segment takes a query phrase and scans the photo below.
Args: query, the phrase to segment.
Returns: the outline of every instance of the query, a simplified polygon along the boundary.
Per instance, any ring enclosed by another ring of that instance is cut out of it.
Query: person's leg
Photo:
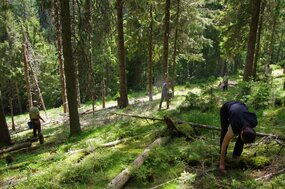
[[[229,125],[228,118],[228,114],[226,108],[226,106],[222,106],[221,110],[220,111],[220,117],[221,127],[220,142],[220,151],[221,149],[221,145],[222,147],[223,140],[228,130]]]
[[[37,136],[37,126],[35,122],[35,121],[32,120],[33,130],[33,137],[36,138]]]
[[[168,110],[169,108],[170,102],[170,98],[168,97],[166,97],[167,107]]]
[[[240,134],[235,144],[233,153],[233,157],[240,157],[241,154],[243,150],[244,142],[242,140]]]
[[[159,106],[160,109],[162,107],[162,103],[164,99],[163,93],[161,96],[161,100]]]

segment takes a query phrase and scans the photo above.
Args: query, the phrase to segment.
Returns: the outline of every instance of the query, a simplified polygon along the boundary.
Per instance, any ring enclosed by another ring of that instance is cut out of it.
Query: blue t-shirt
[[[252,113],[248,111],[248,109],[244,103],[237,101],[233,101],[225,103],[225,105],[228,111],[228,120],[231,126],[234,133],[235,134],[239,134],[244,126],[248,126],[253,128],[256,127],[257,123],[257,117],[255,113]]]

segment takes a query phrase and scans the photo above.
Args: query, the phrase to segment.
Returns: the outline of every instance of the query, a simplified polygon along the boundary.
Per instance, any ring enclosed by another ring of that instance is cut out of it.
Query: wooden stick
[[[285,168],[283,169],[282,169],[274,173],[271,173],[263,176],[255,179],[255,181],[260,181],[267,180],[275,176],[277,176],[282,173],[285,172]]]
[[[122,188],[125,184],[130,178],[132,171],[139,168],[142,165],[149,155],[151,149],[157,146],[165,144],[170,138],[171,137],[161,137],[157,139],[144,150],[132,163],[132,164],[125,169],[118,175],[109,183],[107,188],[117,189]]]
[[[179,179],[179,176],[178,178],[172,179],[164,183],[158,185],[150,188],[151,189],[155,189],[159,188],[164,185],[168,184]]]

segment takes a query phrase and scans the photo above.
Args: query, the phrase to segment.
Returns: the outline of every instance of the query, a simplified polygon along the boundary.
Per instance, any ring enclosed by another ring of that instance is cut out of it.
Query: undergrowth
[[[266,132],[284,136],[285,112],[284,106],[275,106],[271,98],[272,92],[270,88],[262,82],[249,85],[241,82],[223,92],[218,86],[219,79],[206,83],[200,83],[177,88],[169,109],[158,110],[159,96],[152,102],[139,101],[122,110],[114,110],[87,115],[80,119],[88,122],[84,127],[83,132],[77,137],[68,138],[68,126],[64,124],[59,124],[43,128],[44,136],[48,136],[42,146],[35,142],[30,150],[9,153],[0,158],[0,187],[8,186],[10,182],[17,182],[14,188],[105,188],[110,181],[124,169],[129,166],[140,153],[157,138],[161,136],[165,128],[165,123],[144,119],[138,119],[112,114],[116,112],[161,118],[167,116],[177,121],[192,122],[220,127],[219,109],[223,103],[229,100],[244,100],[252,111],[257,112],[259,124],[256,129],[259,132]],[[164,146],[158,147],[150,151],[150,155],[139,169],[134,170],[125,188],[149,188],[159,186],[159,188],[267,188],[279,188],[284,186],[284,174],[263,182],[255,181],[255,178],[266,174],[267,170],[276,171],[283,166],[285,151],[271,138],[259,138],[253,146],[245,146],[242,161],[234,166],[229,167],[227,175],[220,175],[217,170],[219,155],[219,132],[203,129],[193,129],[189,123],[183,123],[178,127],[187,133],[187,137],[174,137]],[[31,130],[11,136],[15,140],[25,140],[31,136]],[[99,145],[122,139],[127,140],[115,146],[103,148]],[[281,99],[285,96],[281,88],[275,87],[275,99]],[[60,109],[47,111],[51,119],[58,117],[57,113]],[[233,144],[230,144],[228,153],[227,162],[231,161],[230,155],[233,150]],[[132,96],[136,97],[146,95],[143,93],[139,93]],[[20,116],[21,123],[27,120],[24,116]],[[91,105],[86,105],[80,110],[89,109]],[[8,155],[11,159],[11,163],[7,163]],[[285,79],[280,77],[277,82],[281,83],[280,79]]]

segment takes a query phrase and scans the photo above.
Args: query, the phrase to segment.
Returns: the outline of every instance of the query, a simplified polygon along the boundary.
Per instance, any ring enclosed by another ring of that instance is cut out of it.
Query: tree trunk
[[[132,163],[129,167],[125,169],[118,175],[108,184],[108,188],[113,188],[118,189],[123,187],[129,179],[131,175],[132,172],[140,167],[148,157],[151,149],[158,146],[163,145],[171,138],[169,137],[163,137],[157,139],[144,150]]]
[[[174,43],[173,54],[173,58],[172,75],[172,94],[174,98],[174,89],[176,77],[176,64],[177,48],[178,32],[179,19],[180,13],[180,0],[177,0],[177,6],[176,19],[175,23],[176,21],[175,30]]]
[[[227,61],[226,60],[222,60],[221,74],[222,77],[224,77],[227,71],[227,66],[228,68],[227,64]]]
[[[104,110],[105,106],[105,102],[106,90],[105,81],[103,78],[101,87],[102,93],[102,107]]]
[[[34,82],[35,86],[36,86],[36,90],[40,99],[41,103],[42,106],[46,116],[47,117],[45,105],[44,100],[42,96],[41,91],[39,86],[38,81],[36,74],[33,70],[33,68],[31,64],[30,63],[29,61],[28,64],[30,68],[31,72]]]
[[[251,0],[252,8],[251,17],[251,21],[249,34],[248,41],[247,50],[246,63],[244,69],[243,81],[249,81],[252,76],[253,62],[254,55],[256,42],[257,31],[258,23],[259,19],[260,7],[261,0]]]
[[[150,4],[149,14],[150,16],[149,34],[148,39],[148,86],[149,100],[152,101],[153,99],[153,84],[152,86],[153,80],[153,47],[153,19],[152,4]]]
[[[12,124],[12,130],[15,131],[16,130],[15,127],[14,117],[13,102],[13,98],[9,98],[9,104],[11,116]]]
[[[62,33],[63,56],[64,58],[64,68],[66,79],[67,98],[68,102],[69,111],[70,123],[70,136],[79,134],[81,131],[79,119],[77,99],[77,95],[76,86],[76,79],[75,66],[73,62],[73,58],[71,40],[71,28],[69,2],[69,0],[60,0],[61,15]]]
[[[120,79],[120,108],[123,108],[127,106],[128,104],[127,87],[126,78],[125,67],[124,40],[123,21],[123,10],[122,12],[123,6],[123,0],[118,0],[116,1],[117,15],[117,22],[118,40],[118,54]]]
[[[32,94],[31,92],[30,81],[28,68],[27,57],[27,53],[25,41],[22,46],[22,58],[24,66],[24,73],[26,85],[26,89],[28,102],[28,111],[32,106]]]
[[[60,20],[59,13],[60,13],[59,8],[59,4],[58,0],[55,0],[54,6],[55,10],[54,9],[55,15],[55,24],[57,41],[57,45],[58,59],[60,76],[61,92],[62,101],[63,105],[63,109],[64,113],[67,113],[68,111],[67,101],[66,88],[65,78],[64,71],[63,63],[62,50],[61,32],[60,24]]]
[[[5,145],[7,145],[11,143],[11,140],[7,124],[4,112],[2,101],[2,96],[0,91],[0,146]]]
[[[263,22],[264,11],[266,3],[266,1],[264,0],[261,3],[261,7],[260,18],[258,26],[258,31],[257,42],[255,50],[254,57],[253,70],[252,68],[253,72],[252,74],[255,81],[256,78],[257,66],[257,64],[259,57],[260,43],[262,30]]]
[[[283,33],[282,31],[280,38],[279,42],[280,40],[279,45],[276,57],[276,63],[280,62],[279,61],[280,54],[281,50],[283,47],[284,40],[283,42],[284,31]]]
[[[25,143],[16,144],[10,147],[0,150],[0,155],[6,153],[18,150],[29,147],[31,147],[32,143],[33,142],[23,142]]]
[[[163,52],[162,62],[163,64],[163,74],[164,80],[168,79],[168,54],[169,46],[168,42],[169,38],[169,28],[170,10],[170,0],[165,0],[165,9],[164,26],[164,35]]]
[[[275,9],[275,13],[274,15],[272,29],[271,34],[270,45],[268,55],[269,53],[269,61],[267,61],[267,63],[268,65],[273,63],[273,54],[274,42],[276,31],[277,21],[279,16],[280,6],[280,0],[277,0],[277,4]]]
[[[73,59],[73,63],[75,66],[75,76],[76,88],[75,88],[77,92],[77,105],[79,109],[81,105],[81,97],[80,88],[79,75],[79,71],[78,66],[79,62],[75,59]],[[70,23],[71,31],[72,35],[70,36],[76,36],[76,29],[75,25],[76,19],[75,17],[76,13],[76,8],[75,10],[76,3],[80,3],[78,1],[72,0],[71,4],[72,6],[71,22]],[[71,41],[72,46],[76,46],[76,39],[73,39],[76,37],[71,38],[72,42]],[[78,15],[81,16],[81,14],[79,11]],[[79,8],[79,5],[78,6]],[[73,51],[72,52],[73,54]]]
[[[19,114],[22,114],[23,113],[21,101],[19,89],[18,83],[16,80],[15,85],[16,92],[18,105]]]

